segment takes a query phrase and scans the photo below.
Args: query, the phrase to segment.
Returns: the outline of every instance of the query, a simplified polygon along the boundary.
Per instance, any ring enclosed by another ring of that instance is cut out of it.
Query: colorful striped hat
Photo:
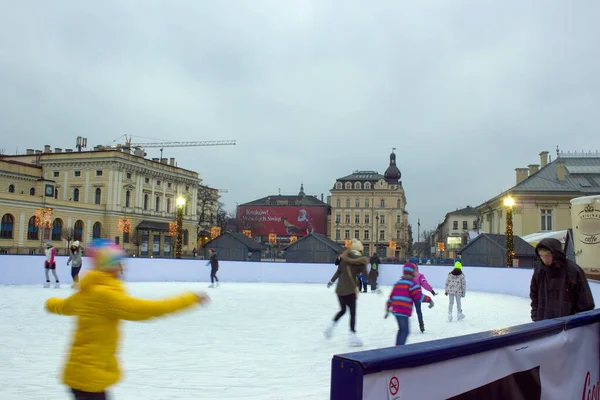
[[[404,274],[407,275],[414,275],[416,269],[416,265],[412,263],[408,263],[404,265],[403,270]]]
[[[87,250],[87,254],[94,260],[94,268],[103,271],[109,271],[115,269],[120,269],[121,263],[125,258],[125,254],[121,247],[108,239],[94,239],[90,244]]]

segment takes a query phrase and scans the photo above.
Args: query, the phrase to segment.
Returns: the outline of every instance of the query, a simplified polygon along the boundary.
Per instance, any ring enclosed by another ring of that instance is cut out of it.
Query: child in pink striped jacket
[[[412,262],[404,265],[403,270],[404,274],[400,280],[396,282],[388,299],[386,305],[386,313],[384,318],[387,318],[390,310],[397,320],[399,327],[396,340],[396,345],[404,345],[408,336],[409,330],[409,318],[412,314],[412,310],[413,302],[417,301],[430,303],[429,308],[434,306],[432,299],[422,293],[420,285],[414,282],[416,266]]]
[[[429,291],[434,296],[438,295],[437,294],[428,282],[425,276],[421,273],[420,273],[417,265],[415,265],[415,273],[414,277],[413,282],[420,285],[422,289]],[[417,300],[414,304],[418,319],[421,333],[424,333],[425,330],[424,326],[424,322],[421,307],[421,302]]]

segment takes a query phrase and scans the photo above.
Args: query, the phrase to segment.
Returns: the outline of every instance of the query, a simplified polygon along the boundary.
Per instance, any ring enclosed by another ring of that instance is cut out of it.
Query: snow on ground
[[[205,283],[127,283],[131,294],[145,298],[155,298],[175,294],[182,290],[207,291],[213,300],[209,306],[180,314],[142,323],[125,322],[122,326],[121,366],[124,372],[123,380],[109,391],[115,400],[183,399],[328,399],[329,395],[331,359],[333,355],[359,350],[347,346],[348,313],[341,320],[331,340],[324,340],[322,330],[337,311],[338,305],[334,290],[316,284],[225,283],[216,289],[207,289]],[[0,286],[0,377],[0,398],[15,400],[35,399],[62,400],[67,398],[66,389],[60,382],[60,375],[70,342],[74,319],[48,314],[43,309],[44,300],[52,296],[67,297],[73,290],[69,288],[50,289],[34,286]],[[433,309],[423,306],[426,334],[419,333],[416,315],[411,316],[409,343],[462,335],[529,322],[529,299],[500,295],[470,292],[462,301],[466,320],[447,323],[448,299],[441,289]],[[397,329],[395,318],[383,319],[386,299],[392,287],[383,287],[383,294],[361,293],[358,301],[357,332],[364,342],[363,350],[394,346]]]

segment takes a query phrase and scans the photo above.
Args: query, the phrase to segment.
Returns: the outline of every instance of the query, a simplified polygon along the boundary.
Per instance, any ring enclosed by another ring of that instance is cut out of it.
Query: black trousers
[[[216,275],[218,270],[218,268],[211,268],[211,283],[214,283],[215,279],[218,283],[219,281]]]
[[[371,270],[369,273],[369,280],[371,284],[371,290],[374,291],[377,289],[377,285],[378,271],[374,270]]]
[[[352,294],[341,296],[338,295],[338,299],[340,304],[341,309],[334,318],[334,321],[337,322],[346,312],[347,307],[350,311],[350,330],[355,333],[356,315],[356,294],[352,293]]]
[[[74,399],[77,400],[107,400],[107,396],[105,392],[96,393],[92,393],[80,391],[75,389],[71,389],[72,394],[74,395]]]
[[[73,280],[80,273],[81,267],[72,267],[71,269],[71,273]]]

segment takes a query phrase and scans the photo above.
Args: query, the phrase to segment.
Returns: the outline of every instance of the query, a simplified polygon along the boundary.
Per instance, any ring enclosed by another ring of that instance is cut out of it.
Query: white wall
[[[238,262],[220,261],[219,279],[224,282],[257,282],[326,284],[337,269],[334,264],[303,264],[256,262]],[[129,282],[160,282],[173,281],[206,282],[210,281],[210,267],[206,266],[207,260],[179,260],[136,258],[128,258],[125,265],[125,280]],[[467,280],[467,291],[473,291],[506,294],[524,297],[529,297],[529,286],[533,270],[529,269],[520,269],[473,267],[464,266],[463,271]],[[0,255],[0,285],[25,285],[44,284],[44,256],[26,256]],[[447,275],[453,267],[424,265],[419,267],[433,287],[443,289]],[[384,264],[380,266],[379,284],[390,286],[401,276],[402,265]],[[70,267],[66,265],[66,257],[60,255],[57,259],[57,272],[62,282],[71,284]],[[596,304],[600,307],[600,282],[590,281]],[[83,272],[87,267],[91,260],[85,256]]]

